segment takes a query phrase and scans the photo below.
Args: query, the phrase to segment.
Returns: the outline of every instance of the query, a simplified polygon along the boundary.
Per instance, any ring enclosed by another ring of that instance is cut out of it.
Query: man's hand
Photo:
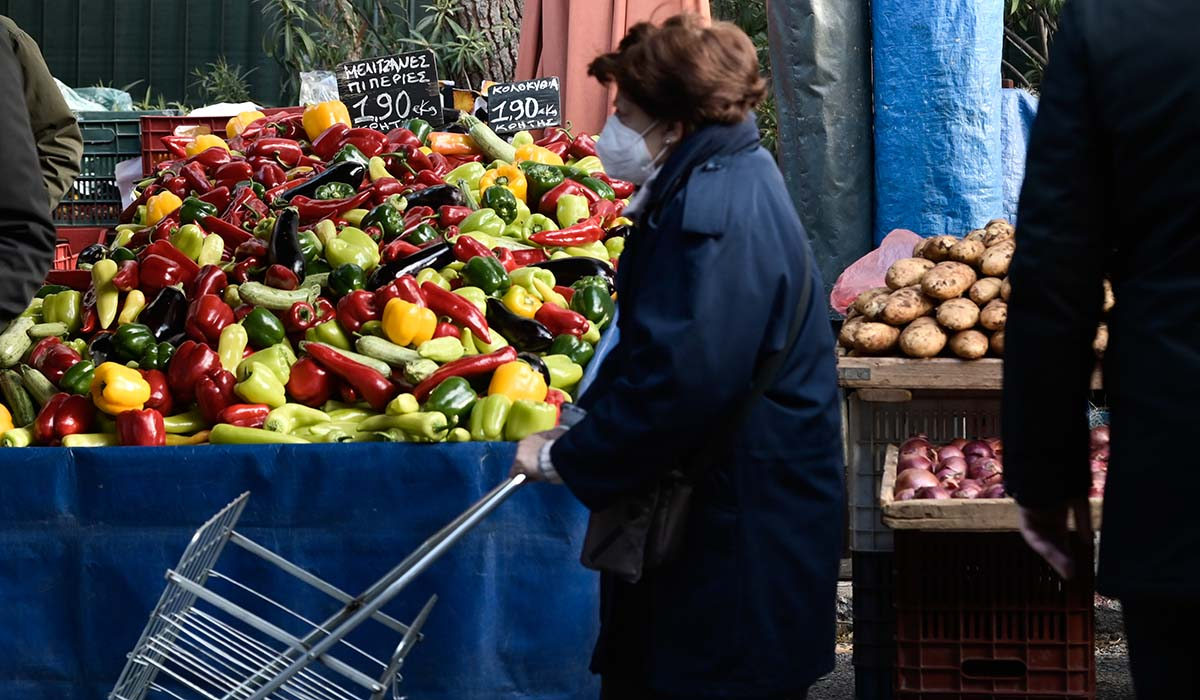
[[[1072,579],[1077,572],[1093,565],[1092,551],[1093,537],[1091,521],[1090,504],[1086,497],[1068,502],[1060,506],[1048,508],[1020,508],[1021,532],[1028,545],[1054,568],[1057,573],[1065,579]],[[1076,527],[1074,531],[1068,529],[1068,514],[1073,514]],[[1086,561],[1082,557],[1081,552],[1086,552]],[[1072,546],[1073,540],[1077,546]]]
[[[552,430],[534,434],[522,440],[518,443],[516,456],[509,477],[524,474],[528,481],[534,482],[547,480],[540,467],[540,459],[541,451],[547,442],[556,439],[567,431],[560,426]]]

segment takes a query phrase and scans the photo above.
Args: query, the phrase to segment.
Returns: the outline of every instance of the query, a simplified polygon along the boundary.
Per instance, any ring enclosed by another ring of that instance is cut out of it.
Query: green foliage
[[[478,76],[486,70],[484,57],[496,50],[495,43],[515,42],[519,28],[515,23],[508,21],[490,28],[490,36],[480,28],[466,28],[462,22],[462,6],[460,0],[425,0],[420,7],[421,19],[413,26],[405,43],[412,47],[434,50],[439,66],[439,75],[444,79],[455,81],[459,85],[470,85],[472,76]]]
[[[756,48],[760,71],[768,83],[768,94],[756,110],[763,144],[771,153],[776,153],[778,128],[776,105],[773,92],[770,88],[771,74],[768,35],[768,26],[766,0],[713,0],[711,4],[712,15],[716,18],[734,23],[750,37]]]
[[[1019,86],[1038,91],[1048,61],[1053,35],[1057,30],[1057,20],[1066,0],[1008,0],[1006,10],[1003,73],[1005,77],[1013,80]]]
[[[204,100],[209,103],[218,103],[222,102],[235,103],[250,101],[250,88],[248,80],[249,75],[258,69],[254,68],[242,73],[241,66],[231,66],[222,55],[216,62],[208,64],[206,68],[195,68],[192,74],[195,79],[191,86],[197,89]]]

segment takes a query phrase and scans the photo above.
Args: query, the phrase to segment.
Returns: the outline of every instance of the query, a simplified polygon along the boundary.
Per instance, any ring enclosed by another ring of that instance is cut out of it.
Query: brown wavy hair
[[[588,73],[606,85],[615,83],[623,95],[655,118],[683,124],[688,133],[705,124],[732,124],[740,122],[765,97],[766,85],[759,72],[756,50],[750,38],[734,24],[720,21],[709,23],[697,15],[684,14],[669,18],[660,25],[640,23],[633,26],[614,52],[599,56],[589,66]]]

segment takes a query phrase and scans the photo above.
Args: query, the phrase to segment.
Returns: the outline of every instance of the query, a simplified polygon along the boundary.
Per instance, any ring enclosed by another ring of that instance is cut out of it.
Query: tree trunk
[[[477,88],[484,79],[499,82],[511,81],[515,74],[519,44],[519,32],[524,0],[461,0],[464,28],[479,30],[491,43],[493,48],[481,59],[484,67],[479,75],[469,74],[472,87]]]

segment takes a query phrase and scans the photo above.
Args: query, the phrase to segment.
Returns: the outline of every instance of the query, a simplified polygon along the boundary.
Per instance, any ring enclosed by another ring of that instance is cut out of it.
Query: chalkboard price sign
[[[514,133],[519,131],[540,129],[561,125],[561,100],[559,77],[547,77],[526,81],[493,85],[488,91],[488,123],[496,133]]]
[[[442,123],[442,104],[434,54],[430,49],[416,52],[352,61],[340,64],[336,72],[339,95],[348,108],[354,126],[372,128],[386,132],[413,118],[423,119],[436,126]]]

